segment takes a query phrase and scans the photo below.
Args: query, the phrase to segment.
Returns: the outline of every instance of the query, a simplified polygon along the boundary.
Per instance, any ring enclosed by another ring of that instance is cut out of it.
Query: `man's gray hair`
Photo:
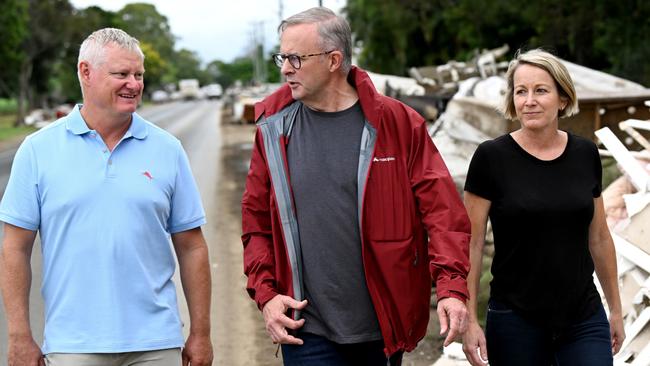
[[[81,44],[78,58],[78,62],[85,61],[94,66],[98,66],[105,62],[105,50],[107,45],[114,44],[123,49],[138,54],[143,61],[144,55],[139,45],[139,41],[122,30],[115,28],[103,28],[92,33]]]
[[[343,56],[341,70],[346,76],[351,68],[352,45],[351,36],[351,30],[348,22],[342,17],[337,15],[330,9],[323,7],[314,7],[283,20],[278,27],[278,31],[281,35],[286,28],[293,25],[318,23],[317,27],[321,42],[322,52],[326,52],[332,50],[338,50],[342,52]]]

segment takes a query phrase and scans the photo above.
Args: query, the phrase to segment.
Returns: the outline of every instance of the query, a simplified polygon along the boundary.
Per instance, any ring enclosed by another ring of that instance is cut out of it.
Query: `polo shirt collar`
[[[132,120],[131,125],[128,131],[127,130],[127,135],[131,134],[130,135],[137,139],[141,140],[147,137],[148,133],[148,127],[146,121],[140,116],[136,113],[132,113]]]
[[[83,104],[77,104],[69,114],[68,114],[66,122],[66,129],[76,135],[82,135],[91,131],[81,115],[80,110]],[[146,138],[148,134],[147,122],[136,113],[133,113],[131,124],[124,137],[133,137],[140,140]]]

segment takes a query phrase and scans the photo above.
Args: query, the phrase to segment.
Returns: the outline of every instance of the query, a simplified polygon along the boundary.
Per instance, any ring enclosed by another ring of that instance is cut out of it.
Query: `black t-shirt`
[[[493,228],[495,251],[492,267],[491,297],[509,306],[523,316],[545,327],[560,329],[585,319],[594,314],[600,304],[600,297],[593,282],[594,265],[588,247],[589,228],[594,212],[593,198],[600,196],[602,171],[599,155],[594,142],[569,133],[566,149],[558,158],[548,161],[541,160],[528,153],[509,134],[480,144],[471,161],[464,190],[491,201],[489,216]]]

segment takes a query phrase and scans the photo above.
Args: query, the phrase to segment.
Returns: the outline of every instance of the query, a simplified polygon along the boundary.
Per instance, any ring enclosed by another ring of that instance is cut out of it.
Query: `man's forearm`
[[[183,288],[187,302],[190,318],[190,332],[197,335],[206,336],[210,336],[210,316],[211,294],[211,276],[210,272],[207,247],[203,246],[190,249],[179,258],[180,274]]]
[[[5,241],[0,262],[0,269],[2,292],[9,337],[32,337],[29,316],[29,294],[31,285],[32,277],[30,262],[31,253],[26,253],[22,250],[16,249]]]

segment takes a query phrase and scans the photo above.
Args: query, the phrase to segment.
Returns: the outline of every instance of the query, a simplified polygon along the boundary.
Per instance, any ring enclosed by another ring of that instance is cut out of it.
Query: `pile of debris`
[[[627,337],[620,352],[615,358],[615,365],[650,365],[650,143],[638,130],[650,132],[650,121],[628,120],[620,123],[618,127],[642,147],[642,151],[629,151],[607,126],[595,132],[596,135],[607,150],[601,151],[601,155],[613,156],[624,175],[608,186],[603,193],[608,223],[616,247],[618,263],[618,275]]]

